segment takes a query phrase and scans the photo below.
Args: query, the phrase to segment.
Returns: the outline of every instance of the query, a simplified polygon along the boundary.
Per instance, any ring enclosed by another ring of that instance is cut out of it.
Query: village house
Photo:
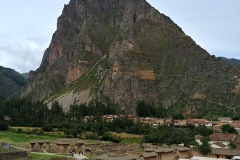
[[[133,115],[129,114],[130,115],[105,115],[101,117],[108,122],[112,122],[114,118],[123,118],[128,117],[126,118],[135,120],[135,117]]]
[[[187,121],[185,120],[174,120],[174,125],[177,127],[185,127],[187,125]]]
[[[220,160],[218,158],[214,158],[204,157],[195,156],[190,159],[192,160]],[[189,159],[181,158],[178,160],[191,160]],[[231,159],[234,160],[239,160],[237,159]]]
[[[231,121],[233,122],[228,124],[233,127],[238,131],[240,131],[240,121]]]
[[[7,121],[11,121],[11,118],[8,116],[4,116],[4,120]]]
[[[223,123],[232,123],[232,121],[231,117],[222,117],[218,118],[218,122],[219,121]]]
[[[148,118],[140,118],[140,123],[144,124],[142,125],[153,124],[153,118],[146,117]]]
[[[238,135],[234,140],[233,142],[236,146],[237,149],[240,149],[240,136]]]
[[[213,124],[213,129],[219,132],[223,131],[222,130],[222,126],[225,124],[221,122],[216,121],[218,122],[214,121]]]
[[[230,159],[234,157],[235,156],[240,156],[240,150],[236,149],[229,149],[217,148],[213,148],[211,154],[209,155],[213,158],[217,158]]]
[[[207,126],[208,127],[212,127],[212,123],[209,121],[205,119],[187,119],[186,122],[187,120],[187,124],[192,124],[196,126],[203,125]]]
[[[228,145],[230,141],[234,141],[234,140],[236,137],[236,135],[231,133],[232,134],[222,133],[214,133],[210,136],[210,140],[209,142],[212,148],[228,148]]]
[[[55,143],[56,145],[55,144],[55,149],[56,153],[70,153],[71,150],[76,150],[76,153],[83,152],[85,152],[85,142],[81,140],[80,140],[77,138],[67,138],[65,139],[57,139]]]
[[[160,124],[158,123],[154,123],[152,124],[153,128],[158,128]]]

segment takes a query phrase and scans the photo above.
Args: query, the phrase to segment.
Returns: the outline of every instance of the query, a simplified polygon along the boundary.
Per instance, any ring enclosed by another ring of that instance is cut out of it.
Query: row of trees
[[[205,137],[209,137],[213,133],[212,129],[208,128],[204,125],[196,126],[189,124],[184,128],[176,128],[173,124],[167,125],[162,125],[157,128],[154,128],[150,125],[144,125],[138,120],[129,119],[127,116],[119,118],[115,118],[112,122],[108,122],[102,118],[103,115],[108,114],[116,114],[120,113],[116,105],[107,106],[101,102],[93,101],[88,104],[77,105],[75,102],[68,111],[64,111],[58,102],[53,102],[51,107],[47,107],[45,103],[39,101],[33,102],[29,99],[24,98],[20,99],[12,99],[12,100],[0,103],[0,119],[3,120],[4,115],[9,115],[11,118],[10,125],[15,126],[28,126],[41,127],[45,131],[52,131],[54,127],[65,133],[66,137],[77,137],[91,131],[91,138],[97,138],[98,136],[102,136],[106,139],[115,141],[119,141],[119,137],[112,136],[108,132],[116,132],[118,133],[123,132],[135,134],[144,135],[142,141],[143,142],[148,142],[172,145],[170,144],[184,143],[185,145],[196,144],[194,140],[194,135],[199,134]],[[157,109],[144,101],[139,101],[137,104],[137,111],[138,115],[145,116],[153,115],[159,117],[166,117],[166,109],[159,107]],[[230,125],[223,125],[223,132],[237,133]],[[6,122],[0,120],[0,125],[5,129],[0,128],[0,130],[6,130]],[[90,116],[87,120],[82,118],[85,116]],[[144,106],[148,108],[149,112],[145,110]],[[158,112],[154,115],[154,111],[158,110]],[[182,116],[176,114],[177,117]],[[147,113],[143,113],[144,110]]]
[[[140,117],[151,117],[162,118],[166,118],[170,116],[174,119],[184,119],[184,118],[180,111],[176,113],[170,113],[170,111],[162,106],[161,104],[150,103],[146,101],[142,100],[141,100],[136,103],[136,114]]]
[[[21,99],[13,99],[4,102],[0,102],[0,120],[3,120],[5,115],[11,117],[10,125],[15,126],[27,126],[40,127],[47,123],[57,126],[68,119],[73,119],[79,121],[85,116],[101,116],[105,114],[117,114],[117,106],[115,105],[107,106],[101,102],[93,101],[88,104],[84,104],[78,105],[75,103],[71,105],[69,111],[64,111],[57,101],[52,102],[51,108],[49,107],[41,101],[32,101],[28,98],[23,98]]]

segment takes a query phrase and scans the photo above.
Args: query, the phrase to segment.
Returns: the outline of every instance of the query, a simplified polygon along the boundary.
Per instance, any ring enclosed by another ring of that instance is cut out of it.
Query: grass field
[[[16,130],[21,129],[26,132],[27,131],[31,131],[35,129],[40,130],[42,129],[39,127],[9,127],[9,129],[15,129]]]
[[[59,157],[65,157],[72,158],[69,156],[64,156],[58,155],[60,156],[56,155],[47,155],[35,153],[31,153],[31,157],[30,160],[48,160],[52,158]]]
[[[142,136],[140,135],[131,134],[123,133],[113,133],[116,135],[120,137],[124,140],[141,140],[142,138]]]
[[[50,136],[44,135],[31,135],[18,133],[8,132],[1,132],[0,135],[0,142],[4,142],[9,144],[11,145],[18,146],[29,145],[29,141],[32,140],[49,140],[52,145],[55,141],[55,140],[59,138],[59,137]]]
[[[14,127],[10,126],[9,129],[9,130],[13,130],[18,131],[16,130],[20,129],[24,132],[31,131],[29,132],[36,130],[34,131],[38,130],[36,131],[41,131],[41,128],[39,127]],[[59,131],[57,128],[53,128],[53,131],[51,132],[42,132],[45,134],[52,134],[53,133],[57,135],[57,134],[60,135],[64,135],[64,132]]]

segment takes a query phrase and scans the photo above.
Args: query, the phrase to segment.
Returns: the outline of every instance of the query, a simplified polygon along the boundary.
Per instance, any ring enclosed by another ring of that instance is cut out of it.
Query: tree
[[[147,117],[151,116],[155,117],[160,115],[157,115],[160,110],[158,112],[157,109],[154,105],[147,102],[143,100],[142,101],[138,101],[137,103],[136,110],[137,115],[141,117]]]
[[[233,127],[228,124],[224,124],[222,127],[222,132],[225,133],[233,133],[238,134],[237,130]]]
[[[204,136],[201,140],[202,144],[198,146],[198,150],[200,153],[205,155],[211,153],[212,149],[209,143],[208,144],[208,139],[205,137]]]
[[[197,130],[198,133],[203,136],[211,136],[209,135],[213,134],[213,130],[209,128],[208,128],[204,125],[199,125],[196,130]]]
[[[51,124],[45,124],[42,126],[42,130],[47,132],[51,132],[53,129]]]
[[[3,131],[8,130],[8,123],[4,121],[0,121],[0,131]]]
[[[176,114],[174,114],[172,118],[176,120],[183,120],[184,118],[184,116],[180,113]]]
[[[235,144],[232,142],[234,141],[230,141],[228,145],[228,148],[232,149],[236,149],[237,148]]]

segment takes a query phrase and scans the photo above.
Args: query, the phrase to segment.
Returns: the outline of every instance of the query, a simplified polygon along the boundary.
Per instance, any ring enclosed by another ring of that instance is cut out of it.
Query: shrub
[[[233,127],[228,124],[224,124],[222,127],[222,132],[225,133],[233,133],[238,134],[237,130]]]
[[[198,149],[200,153],[206,155],[210,153],[211,153],[212,149],[209,143],[208,144],[208,139],[204,137],[204,138],[201,139],[202,144],[198,146]]]
[[[88,139],[97,139],[98,137],[98,135],[96,133],[92,132],[86,132],[85,134],[85,138]]]
[[[20,128],[18,128],[17,133],[22,133],[24,131]]]
[[[8,123],[4,121],[0,121],[0,131],[3,131],[8,130]]]
[[[45,124],[42,126],[42,130],[47,132],[51,132],[53,129],[52,125],[50,124]]]
[[[122,140],[122,138],[121,137],[116,135],[109,132],[105,132],[103,135],[102,139],[106,141],[111,141],[116,143],[120,143]]]

